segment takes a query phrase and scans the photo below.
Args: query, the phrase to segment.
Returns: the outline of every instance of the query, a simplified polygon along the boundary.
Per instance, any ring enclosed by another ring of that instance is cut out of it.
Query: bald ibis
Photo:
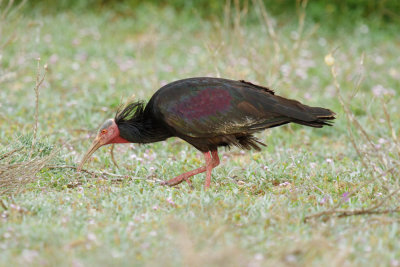
[[[236,146],[247,150],[252,148],[258,150],[265,145],[254,137],[253,134],[262,130],[286,124],[291,122],[303,125],[320,128],[335,119],[335,113],[328,109],[317,107],[311,107],[294,100],[287,99],[277,95],[271,89],[242,80],[238,81],[218,78],[199,77],[179,80],[166,85],[161,88],[154,94],[146,105],[142,102],[131,102],[118,110],[114,119],[109,119],[104,122],[90,148],[84,156],[78,168],[80,170],[89,157],[100,147],[104,145],[118,143],[151,143],[165,140],[171,137],[178,137],[184,140],[202,152],[205,158],[205,166],[196,169],[182,174],[162,184],[171,186],[176,185],[185,180],[190,184],[189,177],[206,171],[205,188],[210,186],[212,169],[218,166],[220,162],[217,151],[218,147],[225,146]]]

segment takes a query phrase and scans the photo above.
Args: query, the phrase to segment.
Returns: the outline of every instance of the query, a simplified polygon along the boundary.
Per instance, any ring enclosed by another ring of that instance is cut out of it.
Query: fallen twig
[[[324,216],[336,216],[340,218],[343,217],[359,215],[383,214],[393,213],[398,212],[400,212],[400,206],[392,209],[383,209],[385,210],[378,209],[374,210],[370,209],[350,210],[333,210],[325,211],[305,217],[303,222],[308,222],[309,220],[318,218]]]
[[[121,178],[132,180],[153,180],[159,182],[163,181],[162,180],[156,179],[151,179],[148,177],[134,177],[127,175],[122,175],[106,172],[102,172],[90,171],[86,169],[81,169],[81,172],[83,172],[91,175],[95,177],[105,176],[109,176],[117,178],[120,178],[118,179],[112,179],[115,180],[122,180]],[[72,169],[76,170],[77,168],[76,166],[68,165],[50,165],[45,167],[48,169]]]
[[[393,209],[385,209],[383,210],[379,209],[385,202],[393,196],[400,192],[400,186],[399,188],[395,190],[391,193],[385,197],[379,202],[373,206],[369,208],[365,209],[353,210],[346,210],[336,209],[336,207],[330,210],[324,211],[310,215],[309,215],[304,218],[304,222],[324,216],[332,216],[343,217],[357,215],[378,214],[383,214],[396,212],[400,212],[400,206],[397,207]]]
[[[377,210],[362,210],[346,211],[342,211],[341,214],[338,215],[338,217],[342,217],[358,215],[362,215],[381,214],[387,214],[391,213],[400,212],[400,206],[393,209]]]
[[[100,172],[90,171],[86,169],[81,169],[80,171],[85,173],[90,174],[94,176],[109,176],[121,178],[129,178],[129,176],[127,175],[121,175],[105,172]],[[50,165],[45,167],[48,169],[75,169],[76,171],[77,167],[76,166],[68,165]],[[142,178],[136,177],[132,177],[135,178],[141,179]]]

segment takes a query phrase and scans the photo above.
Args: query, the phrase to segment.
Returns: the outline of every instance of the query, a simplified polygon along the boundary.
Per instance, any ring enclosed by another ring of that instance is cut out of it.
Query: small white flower
[[[384,59],[380,56],[376,56],[374,59],[375,63],[378,65],[382,65],[384,63]]]
[[[318,39],[318,44],[323,47],[326,46],[327,42],[326,39],[321,37],[321,38]]]
[[[155,231],[151,231],[149,234],[149,236],[154,236],[152,237],[157,236],[157,232]]]
[[[260,261],[264,259],[264,258],[263,254],[259,253],[258,253],[254,255],[254,259],[258,261]]]
[[[367,25],[363,24],[362,26],[361,24],[360,31],[362,34],[367,34],[369,31],[369,27]]]
[[[172,199],[172,197],[171,199],[170,197],[166,199],[167,202],[172,205],[175,205],[175,203]]]
[[[71,66],[72,69],[76,71],[80,69],[80,67],[79,63],[75,62],[73,62]]]
[[[88,238],[88,240],[93,242],[97,240],[97,239],[96,235],[92,233],[88,233],[87,240]]]

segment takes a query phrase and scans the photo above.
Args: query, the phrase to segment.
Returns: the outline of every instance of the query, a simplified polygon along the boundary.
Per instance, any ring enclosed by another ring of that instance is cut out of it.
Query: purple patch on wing
[[[173,109],[174,113],[178,114],[188,119],[197,119],[208,116],[212,116],[229,108],[231,98],[230,94],[226,91],[222,89],[213,89],[209,88],[201,91],[197,94],[191,97],[185,99],[181,102],[176,105]]]

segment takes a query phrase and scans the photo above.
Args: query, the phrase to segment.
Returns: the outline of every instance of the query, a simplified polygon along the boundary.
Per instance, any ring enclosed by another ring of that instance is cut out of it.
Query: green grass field
[[[130,98],[147,100],[160,86],[178,79],[197,76],[211,76],[246,80],[268,86],[280,95],[299,100],[306,104],[330,108],[338,114],[335,126],[319,129],[290,125],[268,130],[256,135],[269,146],[261,151],[220,150],[222,164],[214,170],[211,190],[203,191],[204,173],[193,177],[193,189],[184,183],[174,188],[159,186],[158,180],[166,180],[203,164],[203,155],[177,138],[149,145],[119,145],[114,148],[119,169],[111,162],[110,147],[102,147],[85,167],[89,171],[111,173],[131,177],[124,179],[109,175],[96,176],[66,168],[42,168],[33,183],[29,183],[19,194],[0,196],[0,266],[307,266],[400,266],[400,244],[399,179],[400,145],[396,137],[399,133],[400,37],[398,24],[371,19],[342,21],[335,27],[307,20],[307,9],[292,16],[276,16],[260,5],[248,11],[232,6],[223,16],[206,19],[195,13],[178,12],[171,8],[145,5],[132,14],[122,14],[112,11],[74,13],[70,11],[51,14],[18,11],[2,18],[0,56],[0,155],[16,148],[24,149],[8,163],[27,161],[35,122],[35,81],[37,74],[37,58],[41,57],[41,72],[47,63],[47,74],[40,88],[38,138],[32,157],[39,159],[59,149],[47,166],[75,166],[89,146],[98,126],[106,119],[114,116],[117,106]],[[350,216],[335,211],[364,211],[372,208],[373,213]],[[324,211],[331,213],[305,222],[305,217]],[[339,100],[339,91],[344,100],[345,110]],[[329,57],[330,53],[336,62],[331,66]]]

